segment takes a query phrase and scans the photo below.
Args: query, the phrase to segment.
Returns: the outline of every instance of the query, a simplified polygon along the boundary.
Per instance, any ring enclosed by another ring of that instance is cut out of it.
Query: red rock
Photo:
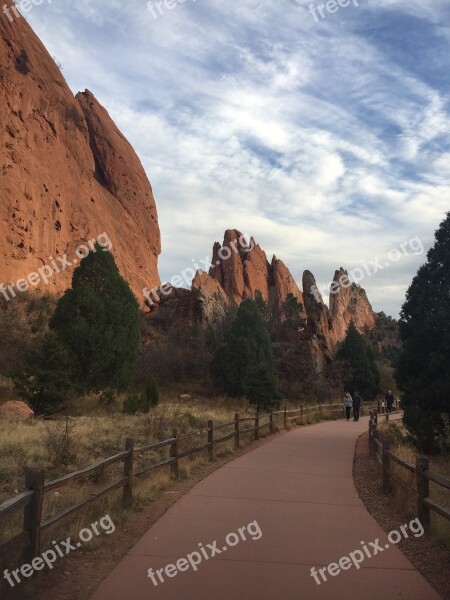
[[[160,250],[160,237],[155,204],[150,183],[136,154],[104,109],[88,90],[74,97],[61,72],[24,18],[14,19],[12,23],[2,14],[0,21],[0,126],[3,155],[0,191],[2,202],[0,217],[0,270],[3,283],[15,282],[49,263],[49,258],[67,254],[71,263],[78,246],[106,232],[112,243],[112,250],[122,275],[126,278],[139,300],[143,302],[142,288],[152,289],[160,284],[157,261]],[[70,286],[72,268],[54,275],[50,280],[49,291],[60,292]],[[18,72],[18,60],[25,64],[25,73]]]
[[[21,401],[8,401],[0,406],[0,417],[6,419],[18,421],[28,421],[34,419],[34,412],[28,405]]]
[[[205,272],[198,270],[192,284],[192,291],[194,299],[193,305],[194,307],[194,314],[197,321],[206,326],[223,319],[225,315],[229,300],[225,292],[219,282]]]
[[[352,320],[360,333],[367,332],[375,327],[376,319],[375,314],[369,301],[365,290],[355,283],[350,282],[347,271],[341,268],[335,272],[333,281],[337,284],[331,287],[330,300],[329,304],[333,327],[333,338],[334,342],[340,342],[345,339],[347,330],[349,325]],[[334,289],[337,293],[332,293]],[[340,281],[342,284],[337,285]]]
[[[332,340],[332,319],[328,307],[324,304],[323,299],[317,286],[316,281],[313,275],[310,271],[306,270],[303,275],[303,295],[305,308],[307,316],[307,332],[311,335],[317,335],[323,337],[327,342]]]
[[[274,256],[270,265],[268,261],[266,254],[252,237],[248,242],[239,230],[226,230],[222,246],[218,243],[214,244],[212,264],[209,275],[219,283],[229,299],[239,304],[246,298],[254,298],[257,291],[261,292],[264,301],[274,298],[278,310],[290,292],[303,304],[303,295],[286,266]]]
[[[289,270],[282,261],[273,256],[271,267],[272,267],[272,275],[275,289],[277,294],[278,308],[280,309],[288,294],[293,294],[304,307],[304,301],[303,294],[298,287]],[[306,317],[306,313],[304,309],[301,316]]]

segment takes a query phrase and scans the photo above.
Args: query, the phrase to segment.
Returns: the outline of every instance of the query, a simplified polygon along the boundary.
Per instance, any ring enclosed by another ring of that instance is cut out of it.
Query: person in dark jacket
[[[356,422],[359,421],[361,408],[363,401],[361,397],[357,391],[356,391],[353,396],[353,413],[354,419],[352,419]]]
[[[393,395],[391,390],[389,390],[385,397],[387,412],[390,413],[393,411],[394,396]]]

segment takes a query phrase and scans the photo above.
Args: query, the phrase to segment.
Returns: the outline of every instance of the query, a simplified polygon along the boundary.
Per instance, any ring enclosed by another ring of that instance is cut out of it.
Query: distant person
[[[347,421],[350,421],[352,407],[353,405],[353,401],[351,395],[347,392],[345,396],[344,395],[343,405],[345,409]]]
[[[394,399],[394,397],[391,390],[389,390],[385,398],[387,411],[388,413],[392,413],[393,409]]]
[[[360,413],[363,401],[362,398],[357,391],[354,393],[353,400],[353,410],[354,422],[358,422],[360,417]]]

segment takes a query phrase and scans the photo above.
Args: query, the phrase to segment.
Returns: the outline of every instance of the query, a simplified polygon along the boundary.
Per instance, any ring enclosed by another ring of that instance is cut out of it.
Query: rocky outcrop
[[[23,422],[32,420],[34,417],[34,412],[28,405],[21,401],[8,401],[1,405],[0,406],[0,418],[10,420]]]
[[[225,317],[226,309],[229,304],[229,300],[225,292],[219,282],[206,273],[198,270],[192,284],[192,290],[194,297],[195,315],[198,321],[206,325],[208,325],[219,321]]]
[[[331,288],[329,305],[332,323],[332,335],[334,343],[339,343],[345,339],[347,330],[352,319],[360,334],[373,329],[376,323],[376,316],[369,301],[365,290],[355,283],[352,283],[349,279],[347,271],[341,267],[335,274]]]
[[[208,274],[220,284],[229,299],[239,305],[245,298],[254,297],[258,289],[266,301],[269,297],[270,277],[270,267],[266,255],[252,237],[249,243],[243,234],[237,230],[227,230],[224,235],[223,244],[215,243],[213,249],[212,266]]]
[[[304,303],[307,316],[307,332],[311,335],[318,335],[330,340],[330,333],[332,330],[332,319],[328,308],[325,304],[316,283],[314,276],[310,271],[306,270],[303,274],[303,290]]]
[[[0,263],[1,283],[16,282],[49,263],[49,258],[67,255],[70,262],[76,257],[75,249],[104,233],[108,235],[119,268],[141,302],[143,287],[151,289],[159,285],[157,262],[160,251],[160,236],[155,203],[150,183],[134,150],[117,128],[106,111],[89,91],[73,96],[60,71],[24,18],[14,18],[11,22],[3,13],[0,19],[0,137],[2,149],[0,192],[2,200],[0,212]],[[72,267],[50,277],[49,291],[59,292],[70,286]]]
[[[304,299],[302,291],[298,287],[289,270],[282,261],[273,256],[271,265],[273,284],[276,295],[277,306],[278,310],[281,310],[283,303],[288,295],[291,294],[304,306]],[[306,311],[302,310],[302,316],[306,319]]]
[[[220,284],[229,300],[239,304],[247,298],[254,298],[258,290],[265,301],[274,302],[276,307],[279,311],[288,294],[293,294],[303,305],[303,295],[285,264],[274,256],[271,263],[268,262],[266,254],[256,242],[253,237],[248,242],[242,233],[237,230],[226,230],[223,244],[215,243],[213,250],[212,266],[209,273],[210,277]]]

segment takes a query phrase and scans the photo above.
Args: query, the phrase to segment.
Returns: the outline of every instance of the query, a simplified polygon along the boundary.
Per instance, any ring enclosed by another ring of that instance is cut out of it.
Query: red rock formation
[[[277,303],[278,309],[280,309],[288,294],[292,294],[304,307],[304,301],[303,294],[298,287],[289,270],[282,261],[273,256],[271,267],[272,269],[272,275],[274,287],[276,291]],[[301,316],[306,317],[305,309]]]
[[[359,285],[350,282],[347,271],[341,267],[335,273],[331,289],[329,306],[333,327],[333,338],[334,342],[340,342],[345,339],[347,330],[352,319],[359,332],[363,333],[374,328],[376,322],[376,318],[366,293]]]
[[[49,258],[67,254],[69,259],[74,258],[78,246],[106,232],[112,243],[112,250],[122,274],[128,281],[139,300],[143,301],[142,291],[145,286],[151,289],[160,284],[156,262],[160,251],[160,238],[156,209],[151,187],[141,163],[131,146],[119,131],[105,110],[88,90],[74,98],[60,71],[24,18],[15,19],[11,22],[2,14],[0,18],[0,138],[2,150],[2,176],[0,180],[1,209],[0,216],[0,283],[16,282],[50,262]],[[52,276],[49,291],[59,292],[71,285],[70,269]]]
[[[1,405],[0,406],[0,417],[7,420],[20,421],[31,421],[34,417],[34,412],[28,405],[21,401],[8,401]]]
[[[218,243],[214,244],[212,266],[208,275],[220,284],[228,298],[238,304],[247,298],[254,298],[257,291],[260,291],[264,300],[274,300],[279,310],[287,296],[290,292],[303,304],[303,296],[291,274],[283,262],[274,256],[270,265],[267,259],[266,254],[252,237],[249,243],[238,230],[226,230],[222,246]]]
[[[249,297],[253,297],[258,289],[261,293],[264,299],[269,300],[269,283],[270,279],[269,266],[266,255],[252,237],[249,244],[243,234],[236,230],[226,230],[223,244],[216,243],[213,248],[212,266],[209,273],[211,277],[220,283],[228,298],[238,304],[243,300]]]
[[[229,300],[225,292],[219,282],[206,273],[198,270],[192,284],[192,289],[194,296],[195,315],[198,321],[206,325],[208,325],[223,318],[225,315]]]
[[[318,335],[323,336],[326,340],[331,339],[330,333],[332,330],[332,322],[330,313],[327,306],[324,304],[323,299],[317,286],[316,281],[313,275],[310,271],[306,270],[303,275],[303,291],[304,303],[308,321],[307,324],[307,331],[312,335]]]
[[[303,295],[305,308],[307,317],[307,324],[305,334],[311,341],[311,353],[317,366],[322,368],[322,359],[330,360],[334,352],[334,345],[331,316],[327,306],[324,303],[321,295],[318,289],[315,278],[310,271],[305,271],[303,275]]]

